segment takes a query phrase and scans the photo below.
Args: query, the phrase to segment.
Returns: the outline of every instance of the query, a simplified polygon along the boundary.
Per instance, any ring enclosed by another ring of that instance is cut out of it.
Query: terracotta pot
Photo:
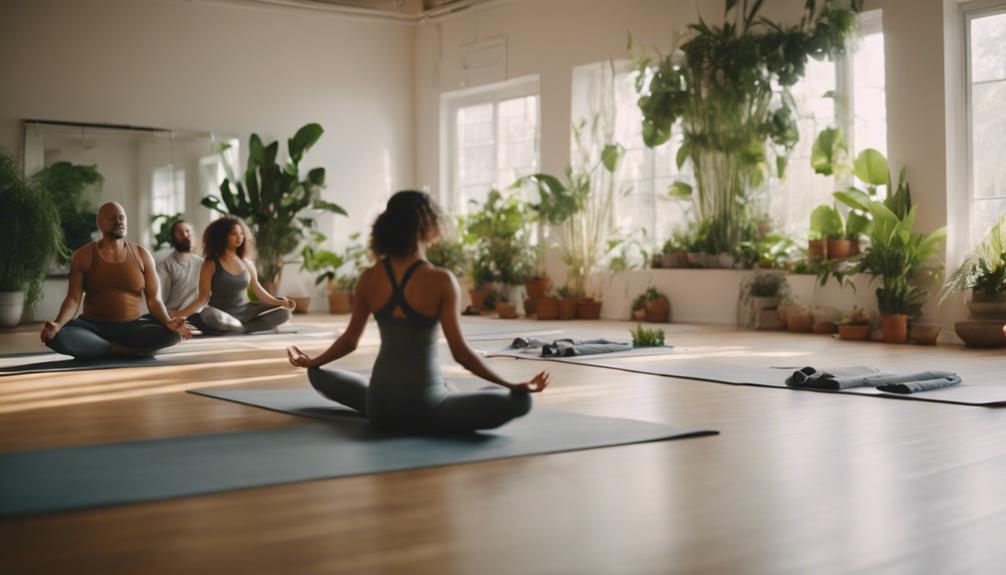
[[[296,306],[292,313],[301,314],[307,314],[309,309],[311,298],[310,296],[289,296],[295,302]]]
[[[590,299],[579,300],[576,306],[576,317],[579,319],[600,319],[601,302]]]
[[[809,262],[818,262],[824,260],[826,256],[826,250],[827,246],[825,240],[808,240],[808,248],[807,252]]]
[[[1006,318],[1006,302],[1001,298],[991,297],[982,292],[977,291],[973,291],[972,296],[967,302],[968,309],[973,319],[988,319],[1001,317]]]
[[[534,300],[544,297],[550,286],[550,279],[546,276],[525,282],[525,285],[529,299]]]
[[[529,298],[524,300],[524,310],[526,316],[534,315],[536,313],[537,305],[537,299]]]
[[[784,302],[780,302],[777,308],[780,328],[784,330],[788,329],[788,324],[787,315],[790,304]]]
[[[786,317],[786,321],[789,332],[800,333],[810,332],[813,328],[814,320],[813,315],[810,311],[800,307],[792,306],[787,310]]]
[[[537,318],[540,320],[551,320],[558,319],[559,315],[559,299],[552,297],[543,297],[535,302],[536,312]]]
[[[631,315],[633,320],[638,321],[645,321],[647,317],[647,310],[644,308],[641,308],[632,310]]]
[[[880,314],[883,341],[889,343],[904,343],[908,338],[908,316],[905,314]]]
[[[571,320],[576,318],[577,314],[577,310],[578,298],[563,298],[558,300],[558,318],[562,320]]]
[[[860,255],[860,241],[857,237],[857,239],[850,240],[850,248],[849,255],[851,256]]]
[[[969,320],[955,322],[955,332],[968,347],[984,348],[1001,347],[1006,346],[1006,334],[1003,333],[1005,320]]]
[[[914,343],[922,345],[935,345],[941,329],[940,324],[930,323],[920,323],[912,322],[909,326],[909,339]]]
[[[518,317],[516,306],[514,304],[503,302],[498,302],[495,307],[495,310],[501,319],[513,319]]]
[[[662,266],[664,268],[676,268],[685,267],[687,258],[684,252],[675,251],[661,254]]]
[[[827,258],[832,260],[847,259],[851,254],[851,241],[846,239],[827,239]]]
[[[654,323],[659,323],[668,322],[670,318],[670,303],[666,297],[661,297],[646,302],[645,313],[646,321]]]
[[[690,267],[702,267],[703,261],[703,254],[698,252],[688,252],[686,255],[687,262]]]
[[[651,258],[651,263],[650,261],[651,268],[658,269],[663,268],[662,261],[662,254],[653,254]]]
[[[828,320],[817,320],[813,322],[812,330],[814,334],[832,334],[837,333],[838,329],[834,321]]]
[[[485,300],[487,293],[487,291],[483,289],[473,289],[469,291],[472,302],[472,307],[480,310],[485,307]]]
[[[329,295],[329,314],[345,314],[351,312],[351,304],[350,293],[346,291],[332,291]]]
[[[840,339],[845,340],[854,340],[859,341],[868,339],[872,328],[872,325],[843,325],[838,326],[838,331]]]

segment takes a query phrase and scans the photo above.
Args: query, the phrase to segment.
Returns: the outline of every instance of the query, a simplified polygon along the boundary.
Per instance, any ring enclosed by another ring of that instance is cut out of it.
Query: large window
[[[810,164],[811,149],[818,133],[826,127],[842,126],[853,155],[866,148],[875,148],[886,154],[886,106],[884,72],[884,42],[880,15],[879,11],[860,15],[859,36],[848,55],[834,62],[810,60],[803,80],[790,89],[798,108],[800,140],[791,156],[783,180],[773,178],[765,184],[761,209],[765,210],[782,230],[794,236],[803,236],[808,232],[810,212],[818,205],[833,201],[831,194],[848,182],[836,182],[835,178],[814,174]],[[650,150],[642,143],[642,115],[636,104],[638,97],[634,87],[637,73],[626,63],[600,63],[574,68],[572,113],[574,121],[610,106],[613,114],[614,140],[625,148],[625,155],[616,174],[617,187],[620,192],[614,224],[623,231],[644,228],[653,246],[659,246],[675,229],[686,226],[691,208],[690,202],[672,198],[668,193],[669,186],[677,179],[691,180],[690,168],[686,162],[682,171],[677,169],[676,156],[682,139],[677,135],[664,145]],[[603,96],[606,84],[612,94],[609,105]],[[605,77],[613,69],[614,81]]]
[[[151,196],[151,213],[155,215],[165,214],[172,215],[185,212],[185,170],[169,165],[154,168],[152,175]]]
[[[970,245],[977,243],[984,235],[986,231],[1006,209],[1006,5],[995,8],[967,13],[966,22],[968,64],[967,86],[969,173],[970,209]]]
[[[443,106],[446,134],[446,171],[449,175],[444,187],[449,191],[445,203],[457,212],[465,212],[471,201],[483,202],[492,188],[506,188],[520,177],[540,171],[540,130],[538,84],[537,78],[519,80],[469,91],[444,95]]]

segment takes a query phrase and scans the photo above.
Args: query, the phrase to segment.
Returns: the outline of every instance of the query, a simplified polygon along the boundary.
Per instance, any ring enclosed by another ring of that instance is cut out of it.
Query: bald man
[[[183,318],[170,318],[159,295],[160,285],[152,255],[144,248],[126,240],[126,215],[121,205],[110,201],[99,208],[96,219],[102,238],[78,249],[72,257],[68,291],[55,321],[46,321],[41,332],[42,342],[55,351],[82,360],[118,357],[149,357],[161,349],[172,346],[190,335]],[[150,315],[140,316],[140,294],[145,298]],[[86,295],[81,316],[75,318],[82,295]]]

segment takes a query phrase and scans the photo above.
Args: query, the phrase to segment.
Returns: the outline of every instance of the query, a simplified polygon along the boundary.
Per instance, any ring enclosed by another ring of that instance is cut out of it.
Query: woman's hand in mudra
[[[550,383],[550,374],[544,371],[537,373],[530,381],[510,385],[509,388],[516,391],[525,391],[534,393],[543,391]]]
[[[291,364],[297,367],[309,368],[318,367],[318,364],[316,360],[311,358],[297,347],[292,345],[291,347],[287,348],[288,358]]]

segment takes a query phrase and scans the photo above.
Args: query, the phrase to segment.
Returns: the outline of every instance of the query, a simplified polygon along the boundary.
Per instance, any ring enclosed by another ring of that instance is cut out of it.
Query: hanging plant
[[[803,77],[808,58],[825,59],[844,52],[845,41],[856,25],[856,14],[862,10],[862,0],[806,0],[804,15],[796,26],[783,26],[759,15],[765,0],[726,0],[722,25],[711,25],[702,20],[688,27],[690,33],[677,52],[653,60],[645,55],[636,59],[639,72],[636,86],[643,118],[643,139],[650,148],[669,141],[676,125],[683,138],[677,157],[679,169],[691,161],[697,187],[691,194],[696,216],[706,224],[709,234],[708,252],[732,252],[738,244],[744,222],[749,216],[749,195],[773,171],[781,177],[785,171],[787,157],[799,139],[796,104],[788,89]],[[684,187],[676,186],[674,194],[683,194]]]

